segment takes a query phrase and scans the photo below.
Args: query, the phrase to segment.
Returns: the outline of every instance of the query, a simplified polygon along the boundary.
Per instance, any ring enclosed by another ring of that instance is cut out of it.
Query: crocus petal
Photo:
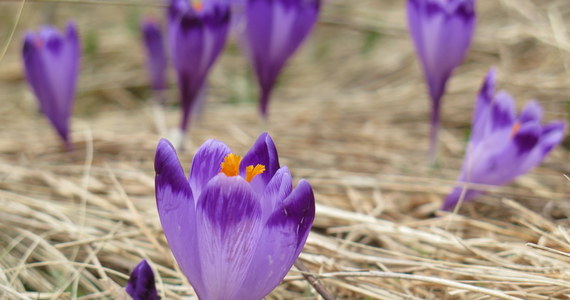
[[[155,158],[155,187],[158,212],[165,236],[177,262],[198,294],[203,290],[203,284],[201,274],[201,267],[199,257],[199,250],[197,246],[196,227],[196,212],[192,192],[188,181],[180,164],[175,150],[171,143],[164,139],[161,139],[157,147]]]
[[[277,150],[273,141],[268,133],[262,133],[258,138],[255,143],[243,158],[240,167],[240,174],[245,177],[245,170],[247,166],[260,164],[265,166],[265,171],[261,174],[256,176],[251,183],[256,191],[262,193],[265,189],[265,187],[280,167],[278,157]]]
[[[533,132],[531,133],[537,135],[525,138],[525,139],[531,141],[522,141],[523,147],[528,149],[529,145],[528,144],[536,140],[535,146],[531,149],[526,151],[530,152],[525,157],[524,161],[520,162],[516,176],[522,175],[527,173],[543,161],[547,154],[557,145],[562,142],[564,135],[565,122],[553,122],[541,128],[533,128]]]
[[[214,139],[210,139],[201,146],[196,153],[193,159],[191,169],[189,176],[189,182],[194,198],[198,199],[202,191],[210,179],[211,179],[219,173],[221,168],[220,166],[226,156],[231,153],[231,149],[223,143]]]
[[[480,89],[477,99],[474,113],[473,118],[473,125],[470,140],[474,143],[478,143],[482,139],[483,139],[488,132],[488,120],[490,113],[495,94],[495,86],[496,70],[492,67],[488,72]]]
[[[135,300],[158,300],[159,298],[156,288],[154,274],[152,270],[146,260],[142,260],[133,270],[128,281],[126,288],[126,292]]]
[[[538,122],[528,122],[523,124],[519,131],[515,135],[513,139],[514,144],[518,155],[522,155],[532,150],[537,144],[540,138],[542,132],[542,128]]]
[[[539,143],[541,150],[544,156],[550,152],[554,147],[562,142],[564,138],[564,132],[566,127],[566,123],[560,121],[556,121],[550,123],[543,127],[542,135],[541,139]]]
[[[263,214],[263,220],[267,220],[267,219],[274,211],[277,206],[281,205],[284,200],[291,194],[292,188],[292,178],[289,170],[285,165],[277,171],[271,180],[267,185],[264,192],[262,199],[265,199],[261,202]]]
[[[306,181],[301,180],[298,185],[285,201],[278,206],[267,222],[255,253],[255,259],[251,264],[245,280],[235,299],[261,299],[274,289],[281,281],[290,269],[301,251],[305,243],[315,216],[315,205],[313,192],[311,187]]]
[[[204,299],[241,299],[235,297],[245,278],[250,265],[253,259],[256,248],[263,229],[261,218],[262,213],[258,196],[247,182],[239,176],[228,177],[220,173],[211,180],[203,191],[197,206],[197,228],[199,252],[202,265],[202,273],[205,289]]]
[[[485,169],[488,163],[491,163],[492,159],[497,153],[501,153],[510,144],[515,124],[516,117],[514,100],[508,93],[501,91],[492,100],[488,108],[482,103],[488,99],[478,99],[476,106],[481,106],[479,113],[473,124],[474,131],[471,135],[463,168],[463,172],[469,169]]]
[[[515,105],[512,96],[504,91],[500,91],[496,96],[495,101],[492,108],[490,114],[489,124],[491,131],[502,130],[506,129],[510,130],[514,124],[516,117]]]
[[[267,116],[267,110],[270,94],[278,76],[287,61],[307,37],[317,20],[320,8],[320,0],[248,0],[245,15],[247,21],[246,28],[246,47],[260,86],[260,109],[263,116]]]
[[[542,109],[539,105],[537,101],[533,100],[528,102],[522,110],[519,117],[519,121],[520,123],[531,122],[540,122],[542,118]]]
[[[69,134],[69,119],[72,110],[77,78],[79,69],[79,60],[80,56],[79,41],[74,23],[68,23],[65,36],[52,27],[43,27],[38,34],[30,33],[26,35],[23,48],[23,55],[26,78],[33,90],[39,102],[41,110],[52,123],[58,133],[68,146],[70,145]]]
[[[145,48],[147,55],[147,63],[151,80],[151,87],[155,90],[167,89],[166,76],[167,62],[162,32],[159,25],[155,22],[147,18],[141,25],[141,27]]]
[[[172,53],[172,58],[177,74],[178,82],[183,113],[181,125],[183,131],[187,130],[194,103],[203,87],[208,73],[224,47],[230,22],[230,12],[229,5],[221,0],[207,4],[199,11],[192,8],[186,1],[172,0],[169,9],[168,17],[169,21],[169,42]]]

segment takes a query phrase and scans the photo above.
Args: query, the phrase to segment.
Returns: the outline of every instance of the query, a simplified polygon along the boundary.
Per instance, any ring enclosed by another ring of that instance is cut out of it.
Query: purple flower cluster
[[[495,94],[495,71],[491,69],[485,79],[477,99],[472,125],[472,130],[461,172],[458,180],[461,182],[492,185],[503,185],[526,173],[539,164],[552,149],[561,142],[564,136],[565,123],[560,121],[551,122],[545,125],[541,125],[542,110],[536,101],[529,101],[517,117],[514,100],[509,94],[503,91]],[[446,198],[442,206],[442,210],[452,210],[462,197],[464,201],[469,201],[483,191],[456,186]]]
[[[266,118],[270,94],[279,74],[289,58],[306,38],[317,19],[320,7],[320,0],[255,0],[237,1],[207,0],[193,4],[185,0],[171,0],[167,9],[168,29],[167,41],[173,65],[176,70],[182,113],[180,128],[182,132],[186,132],[193,114],[199,107],[204,97],[207,76],[224,47],[231,23],[232,10],[238,2],[244,10],[239,18],[246,21],[243,39],[260,86],[260,112]],[[71,114],[77,77],[80,53],[78,37],[74,25],[69,25],[66,35],[62,35],[52,27],[44,27],[39,34],[28,34],[25,39],[23,52],[26,76],[38,99],[42,110],[52,123],[66,144],[70,147],[68,120]],[[151,86],[157,92],[167,88],[167,58],[164,40],[159,25],[151,20],[146,20],[140,25],[147,55]]]
[[[168,10],[168,42],[177,74],[180,97],[183,113],[180,127],[183,132],[187,131],[192,116],[203,101],[207,75],[220,54],[225,44],[230,26],[238,23],[230,22],[232,18],[245,22],[244,32],[239,32],[248,54],[260,87],[260,109],[262,116],[266,117],[270,95],[279,74],[290,57],[305,39],[316,22],[320,7],[320,0],[250,0],[238,1],[208,0],[192,5],[186,0],[171,0]],[[145,23],[143,29],[148,55],[153,87],[163,87],[165,62],[159,30],[153,23]],[[244,10],[238,13],[233,10]]]
[[[209,140],[202,145],[194,156],[189,176],[185,176],[173,146],[164,139],[159,142],[155,159],[157,208],[167,241],[180,267],[194,288],[200,299],[224,299],[257,300],[262,298],[278,285],[291,267],[304,246],[315,215],[315,203],[312,189],[308,182],[301,180],[294,190],[292,186],[292,178],[287,166],[280,167],[276,148],[270,136],[264,132],[243,158],[232,153],[229,147],[217,140]]]

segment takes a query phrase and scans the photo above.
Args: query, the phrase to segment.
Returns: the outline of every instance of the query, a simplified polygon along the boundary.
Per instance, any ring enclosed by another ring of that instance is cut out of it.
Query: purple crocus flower
[[[146,260],[142,260],[133,270],[128,281],[126,288],[126,292],[135,300],[156,300],[160,299],[156,289],[154,273],[153,272]]]
[[[454,69],[462,63],[471,42],[476,20],[475,11],[475,0],[408,0],[407,4],[408,26],[418,56],[422,65],[432,103],[432,108],[430,142],[430,155],[433,159],[436,153],[438,132],[439,128],[441,99],[445,91],[446,84]]]
[[[76,26],[72,23],[68,23],[65,34],[60,33],[56,28],[50,26],[42,27],[38,33],[27,33],[24,39],[23,50],[23,56],[25,76],[38,100],[41,110],[51,122],[67,147],[71,150],[71,142],[69,136],[69,120],[73,107],[77,79],[79,70],[80,49]]]
[[[167,61],[163,38],[162,32],[159,24],[155,21],[151,19],[146,19],[141,24],[141,29],[148,60],[147,59],[151,85],[153,90],[160,91],[167,88],[166,75],[167,65]]]
[[[168,243],[180,267],[196,291],[199,299],[213,300],[222,299],[259,300],[272,291],[280,282],[289,270],[300,253],[308,236],[315,214],[315,203],[312,189],[308,182],[302,179],[294,190],[292,186],[292,178],[287,166],[280,167],[275,146],[270,136],[264,132],[243,159],[233,153],[224,143],[212,139],[205,142],[195,154],[189,175],[186,177],[172,145],[164,139],[159,142],[155,159],[157,207],[160,218]]]
[[[478,184],[495,185],[503,185],[528,172],[541,162],[550,151],[563,140],[565,127],[565,123],[558,121],[552,122],[545,125],[541,125],[542,109],[536,101],[529,101],[518,116],[516,116],[514,99],[507,93],[502,91],[495,95],[495,70],[490,70],[479,93],[473,117],[472,130],[461,172],[458,181]],[[450,210],[454,208],[460,199],[464,188],[460,186],[456,186],[445,200],[441,208],[443,210]],[[467,188],[463,196],[463,201],[467,201],[484,192]]]
[[[173,63],[177,73],[183,115],[181,123],[181,130],[186,133],[192,112],[195,107],[205,84],[206,78],[215,61],[224,47],[230,23],[230,5],[223,1],[208,0],[192,5],[185,0],[171,0],[168,12],[168,37]]]
[[[246,47],[260,87],[260,112],[265,119],[268,113],[268,105],[271,92],[280,73],[287,61],[306,38],[317,20],[319,13],[321,0],[246,0],[245,20],[246,19],[245,37]]]

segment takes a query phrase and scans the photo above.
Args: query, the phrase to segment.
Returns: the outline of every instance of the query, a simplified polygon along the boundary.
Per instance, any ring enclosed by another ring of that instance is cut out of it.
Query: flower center
[[[203,9],[203,5],[201,1],[196,1],[192,2],[193,9],[197,12],[199,12]]]
[[[511,137],[513,137],[517,134],[521,127],[521,123],[517,121],[518,122],[515,122],[512,128],[511,135]]]
[[[37,38],[35,39],[34,39],[33,43],[36,48],[41,48],[43,47],[45,43],[44,43],[43,39]]]
[[[226,156],[221,164],[221,168],[220,172],[225,174],[227,176],[239,176],[239,169],[242,158],[239,156],[231,153]],[[260,164],[254,165],[256,166],[251,165],[246,167],[246,173],[245,180],[250,183],[256,175],[262,174],[265,170],[265,166]]]

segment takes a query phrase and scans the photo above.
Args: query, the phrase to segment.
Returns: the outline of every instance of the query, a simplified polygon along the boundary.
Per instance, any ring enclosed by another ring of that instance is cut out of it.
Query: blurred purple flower
[[[186,133],[192,112],[195,107],[205,84],[208,73],[225,45],[230,22],[230,5],[223,1],[205,0],[194,5],[185,0],[171,0],[168,12],[168,40],[172,55],[173,64],[177,72],[178,82],[183,113],[181,124],[181,130]]]
[[[50,26],[42,27],[38,33],[27,33],[24,39],[23,50],[23,56],[25,76],[38,100],[41,110],[51,122],[69,150],[72,146],[69,135],[69,119],[72,112],[78,74],[79,70],[80,48],[75,23],[68,23],[65,35],[61,33],[55,28]]]
[[[504,185],[512,181],[517,177],[528,172],[541,162],[550,151],[564,139],[565,122],[556,121],[541,126],[542,110],[536,101],[529,101],[518,116],[516,116],[514,100],[507,92],[501,91],[495,95],[495,70],[490,70],[479,93],[473,117],[472,130],[461,172],[458,181],[478,184],[495,185]],[[450,210],[454,208],[460,199],[464,188],[460,186],[456,186],[445,200],[441,208],[443,210]],[[478,190],[466,189],[463,201],[467,201],[484,192]]]
[[[212,139],[204,143],[195,154],[188,179],[185,175],[172,145],[164,139],[159,142],[155,158],[156,184],[156,196],[159,215],[168,243],[180,267],[194,288],[200,299],[222,299],[259,300],[272,291],[280,282],[289,270],[300,253],[308,236],[315,214],[315,204],[312,189],[308,182],[302,179],[294,190],[292,186],[292,177],[287,167],[280,167],[275,146],[270,136],[264,132],[243,159],[236,155],[223,143]]]
[[[422,65],[432,103],[431,129],[430,140],[430,156],[434,157],[436,152],[438,132],[439,128],[441,99],[445,91],[446,84],[454,69],[461,64],[468,50],[473,34],[476,21],[475,8],[475,0],[408,0],[407,5],[408,27],[418,56]]]
[[[163,38],[162,32],[159,24],[155,21],[151,19],[146,19],[141,24],[141,29],[146,52],[147,54],[147,61],[150,77],[151,86],[153,90],[158,91],[163,90],[167,88],[166,74],[167,66],[167,60]]]
[[[142,260],[133,270],[128,281],[126,288],[126,292],[135,300],[156,300],[160,299],[156,289],[154,273],[153,272],[146,260]]]
[[[321,4],[321,0],[247,0],[246,5],[245,17],[246,21],[245,34],[246,47],[260,87],[260,112],[265,119],[268,113],[268,105],[271,93],[279,74],[287,61],[306,38],[317,20]]]

